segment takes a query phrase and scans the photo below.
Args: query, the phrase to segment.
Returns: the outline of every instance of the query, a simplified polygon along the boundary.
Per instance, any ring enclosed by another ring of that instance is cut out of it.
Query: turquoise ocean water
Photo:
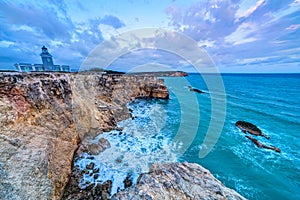
[[[209,119],[208,114],[210,110],[209,96],[198,94],[198,98],[200,110],[206,117],[201,118],[203,127],[198,130],[197,136],[190,148],[180,159],[201,164],[208,169],[227,186],[233,188],[246,197],[250,199],[300,199],[300,156],[300,75],[284,75],[280,74],[266,75],[222,75],[226,93],[226,115],[225,124],[221,135],[217,143],[211,152],[205,158],[199,159],[196,155],[198,150],[197,145],[201,144]],[[258,148],[250,141],[245,138],[243,133],[235,127],[234,123],[239,120],[245,120],[257,125],[264,133],[270,136],[270,140],[258,138],[261,142],[279,147],[282,150],[280,154],[273,151]],[[194,87],[201,88],[205,88],[205,85],[199,75],[190,75],[187,79]]]
[[[196,74],[191,74],[183,80],[179,77],[171,78],[163,78],[171,93],[170,100],[138,100],[128,105],[133,111],[133,118],[121,122],[117,125],[124,128],[121,135],[118,131],[113,131],[99,135],[95,140],[103,137],[111,141],[111,148],[96,156],[91,161],[89,154],[79,159],[74,164],[83,168],[92,161],[101,169],[97,180],[91,180],[88,175],[82,180],[81,187],[87,187],[86,182],[103,182],[108,179],[113,180],[114,184],[112,191],[114,193],[123,188],[123,180],[128,176],[135,182],[140,173],[147,172],[150,165],[155,162],[162,162],[185,161],[198,163],[210,170],[223,184],[237,191],[248,199],[300,199],[300,116],[300,74],[228,74],[222,75],[226,94],[226,109],[224,125],[219,138],[209,154],[203,158],[198,158],[199,149],[207,147],[202,144],[209,126],[212,117],[211,102],[213,93],[218,93],[219,89],[209,91],[201,76]],[[245,138],[245,134],[235,127],[235,122],[239,120],[248,121],[258,126],[266,135],[270,136],[269,140],[257,137],[262,142],[269,145],[273,145],[281,149],[280,154],[270,150],[257,148],[252,142]],[[202,94],[197,94],[189,91],[188,85],[209,92]],[[200,118],[195,117],[200,111]],[[191,141],[187,143],[181,141]]]

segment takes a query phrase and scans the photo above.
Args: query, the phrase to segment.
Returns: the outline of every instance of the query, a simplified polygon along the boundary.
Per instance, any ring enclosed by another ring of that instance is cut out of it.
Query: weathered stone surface
[[[163,86],[163,82],[158,80],[154,77],[145,77],[93,74],[35,73],[12,74],[0,73],[0,80],[0,197],[6,199],[60,199],[71,174],[71,166],[74,152],[78,145],[79,141],[105,130],[112,130],[118,121],[131,116],[125,104],[137,97],[156,97],[164,98],[168,97],[167,89]]]
[[[87,149],[88,153],[89,153],[93,155],[97,155],[105,150],[105,149],[110,148],[110,144],[109,141],[104,138],[100,138],[96,143],[88,143],[87,145]]]
[[[76,116],[75,120],[80,137],[82,139],[88,134],[90,137],[93,133],[97,134],[101,131],[108,131],[114,129],[117,122],[126,119],[130,117],[130,113],[126,105],[129,102],[137,98],[168,98],[169,94],[163,80],[159,80],[155,77],[148,76],[146,77],[142,76],[122,75],[115,75],[83,74],[77,74],[70,79],[72,79],[71,84],[74,94],[73,103],[73,111]]]
[[[241,200],[246,199],[234,191],[226,187],[212,175],[209,171],[197,164],[188,163],[184,162],[185,163],[154,164],[150,169],[149,173],[140,174],[137,184],[122,191],[113,196],[112,199],[130,199],[134,200],[145,199],[153,200],[160,199],[176,199],[180,200],[189,199],[201,199],[205,200],[212,199],[237,199]]]
[[[10,75],[0,74],[0,158],[1,172],[2,176],[0,180],[0,196],[4,199],[59,199],[66,183],[67,183],[71,172],[70,164],[73,158],[73,154],[79,141],[78,135],[75,129],[72,112],[72,94],[68,76],[61,74],[54,75],[50,74]]]

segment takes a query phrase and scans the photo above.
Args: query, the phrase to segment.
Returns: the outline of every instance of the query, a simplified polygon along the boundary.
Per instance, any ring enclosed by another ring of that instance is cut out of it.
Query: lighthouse
[[[19,72],[40,72],[44,71],[59,72],[70,72],[70,66],[66,65],[54,65],[52,56],[48,51],[48,49],[44,46],[40,49],[42,49],[42,53],[40,55],[42,60],[42,64],[37,64],[21,63],[17,63],[14,65]]]
[[[44,45],[42,48],[42,53],[40,54],[44,68],[45,71],[52,71],[54,66],[52,56],[48,51],[48,50]]]

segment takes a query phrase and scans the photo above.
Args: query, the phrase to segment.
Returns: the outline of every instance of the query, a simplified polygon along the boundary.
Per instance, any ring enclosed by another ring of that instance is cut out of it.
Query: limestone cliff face
[[[63,191],[70,177],[73,155],[80,141],[91,134],[115,128],[116,122],[130,116],[125,104],[136,97],[149,97],[168,98],[168,91],[162,82],[153,77],[131,76],[121,76],[94,74],[75,74],[43,73],[17,74],[0,74],[0,197],[4,199],[60,199]]]
[[[113,75],[78,74],[71,77],[71,85],[73,93],[73,110],[78,131],[82,140],[87,132],[89,135],[97,133],[100,131],[107,131],[113,129],[118,121],[123,120],[131,116],[126,106],[127,103],[137,98],[161,98],[166,99],[170,97],[167,89],[162,80],[160,80],[155,77],[147,76]]]
[[[40,199],[55,198],[60,196],[60,192],[68,180],[70,172],[70,164],[73,157],[73,153],[76,148],[79,141],[72,115],[72,93],[69,81],[69,77],[65,75],[39,74],[35,74],[25,75],[18,74],[14,75],[0,75],[0,128],[0,166],[1,170],[0,187],[0,196],[4,199]]]

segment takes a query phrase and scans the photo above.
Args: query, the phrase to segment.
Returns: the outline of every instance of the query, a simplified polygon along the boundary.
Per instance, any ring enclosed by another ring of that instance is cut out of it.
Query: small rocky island
[[[267,138],[265,139],[269,139],[269,136],[264,135],[260,129],[255,125],[251,123],[244,121],[237,121],[235,125],[245,133],[249,133],[256,136],[261,136]]]
[[[164,81],[153,76],[145,76],[87,73],[83,74],[34,72],[36,73],[0,73],[0,125],[1,129],[0,136],[0,197],[4,199],[56,199],[61,199],[64,195],[64,199],[127,199],[131,197],[135,199],[147,198],[152,199],[245,199],[234,191],[227,188],[211,175],[209,171],[196,164],[185,163],[155,164],[151,167],[149,173],[141,174],[136,185],[131,185],[129,180],[124,180],[127,189],[110,197],[110,181],[76,192],[72,190],[72,177],[76,176],[76,170],[72,170],[74,155],[78,156],[85,151],[85,140],[102,132],[115,129],[117,122],[131,117],[126,104],[137,98],[154,98],[169,99],[168,89],[164,86]],[[110,144],[103,140],[94,148],[95,152],[105,150]],[[89,171],[97,170],[91,165]]]
[[[249,122],[243,121],[237,121],[235,125],[240,129],[246,134],[247,133],[257,136],[265,137],[266,139],[270,139],[270,137],[262,133],[262,131],[255,125]],[[260,142],[260,141],[254,138],[247,135],[245,137],[251,141],[259,148],[263,148],[273,150],[279,153],[282,151],[278,148],[272,145],[269,146]]]

